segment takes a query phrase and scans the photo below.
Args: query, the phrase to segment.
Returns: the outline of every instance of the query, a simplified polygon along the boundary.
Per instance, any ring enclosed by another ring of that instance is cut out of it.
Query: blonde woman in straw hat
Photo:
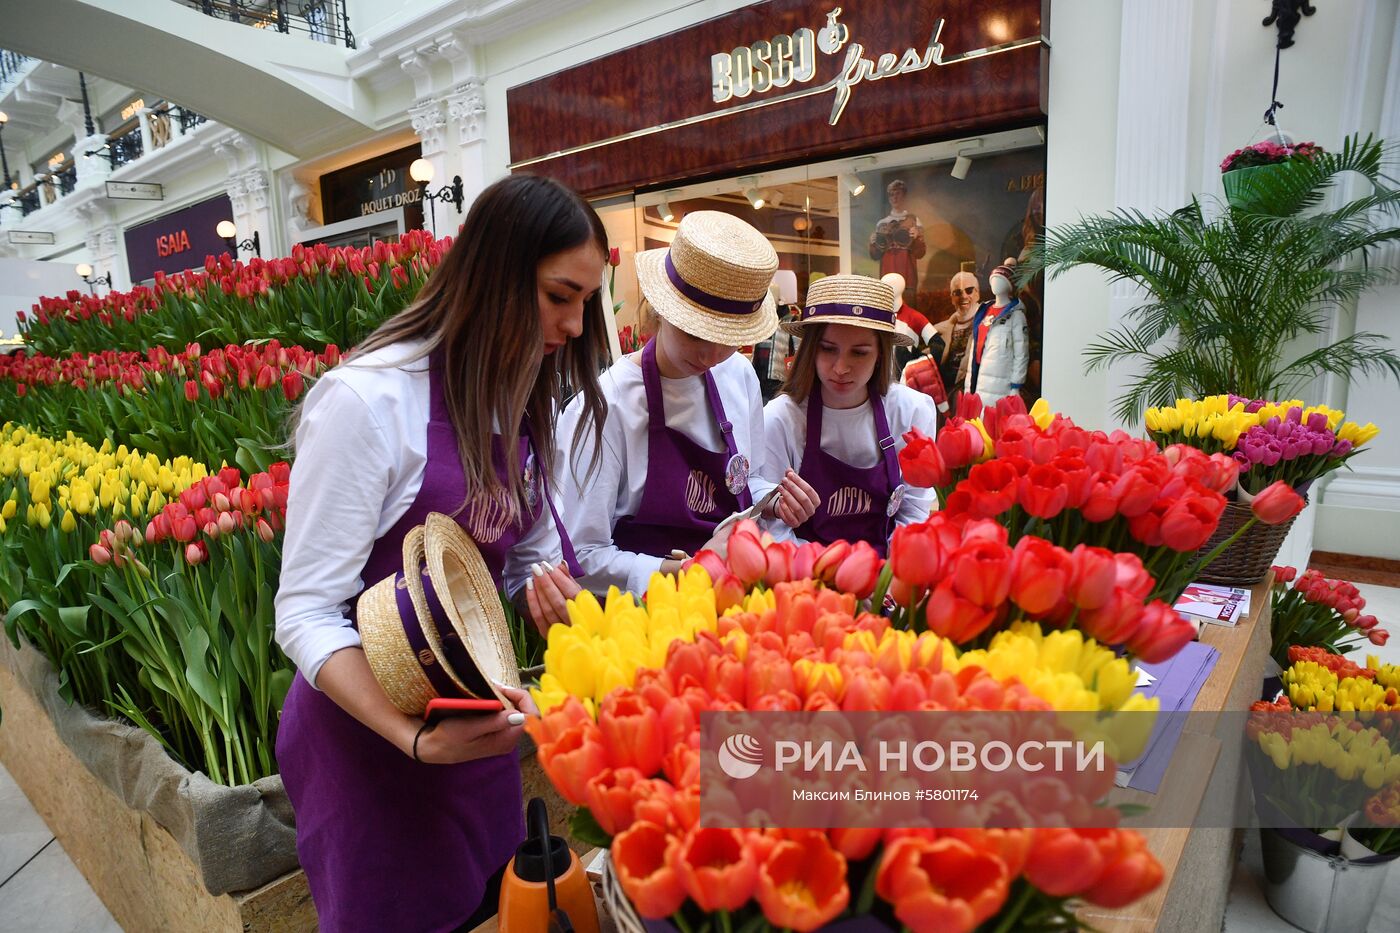
[[[582,404],[574,402],[561,421],[560,448],[575,451],[560,483],[567,527],[577,547],[585,587],[602,594],[612,585],[637,594],[644,593],[654,572],[676,572],[680,567],[679,551],[688,555],[723,542],[711,539],[720,520],[750,506],[779,483],[784,489],[768,516],[796,526],[804,522],[816,505],[815,494],[794,474],[764,481],[762,467],[765,444],[761,393],[753,367],[734,351],[767,338],[778,324],[770,285],[779,262],[775,250],[756,229],[736,217],[703,210],[684,216],[669,247],[639,253],[635,259],[642,294],[659,319],[658,331],[642,350],[616,362],[601,379],[609,410],[599,446],[579,430]],[[574,456],[597,460],[597,469],[581,470]]]
[[[912,339],[896,329],[894,309],[899,297],[888,283],[859,275],[832,275],[810,286],[800,320],[782,325],[803,338],[784,389],[765,409],[767,432],[766,468],[771,478],[793,468],[817,493],[820,503],[808,520],[795,529],[799,540],[828,544],[835,540],[866,541],[884,555],[893,526],[926,520],[931,506],[932,492],[903,485],[897,457],[905,433],[913,427],[932,437],[936,428],[936,408],[929,397],[894,381],[894,347],[911,345]]]
[[[496,911],[492,886],[524,834],[517,742],[533,705],[525,691],[497,685],[513,708],[429,726],[397,707],[371,669],[351,609],[362,590],[404,571],[405,547],[434,512],[451,517],[476,544],[495,588],[511,593],[541,629],[567,619],[566,599],[580,591],[559,557],[570,558],[545,482],[555,461],[554,424],[561,375],[579,391],[583,437],[601,423],[603,405],[597,379],[607,342],[599,289],[608,249],[603,225],[588,203],[555,181],[517,174],[487,187],[474,202],[461,233],[413,304],[369,336],[354,356],[318,381],[300,411],[277,608],[277,640],[299,669],[282,713],[276,753],[297,820],[297,845],[323,930],[437,931],[475,925]]]

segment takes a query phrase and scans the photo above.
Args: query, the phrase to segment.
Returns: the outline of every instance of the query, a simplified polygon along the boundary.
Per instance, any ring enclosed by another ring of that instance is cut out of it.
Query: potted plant
[[[1126,422],[1137,422],[1148,405],[1167,406],[1179,399],[1232,393],[1250,398],[1290,398],[1317,376],[1391,375],[1400,381],[1400,360],[1383,335],[1359,332],[1326,344],[1326,334],[1336,310],[1384,279],[1386,272],[1366,261],[1379,246],[1400,238],[1400,191],[1381,170],[1386,146],[1370,137],[1347,139],[1341,150],[1286,160],[1278,170],[1249,180],[1249,203],[1227,203],[1212,212],[1198,199],[1164,217],[1126,209],[1049,230],[1019,274],[1024,281],[1045,268],[1053,278],[1076,266],[1096,266],[1142,289],[1144,300],[1128,314],[1128,323],[1105,333],[1084,350],[1091,370],[1122,362],[1133,367],[1127,390],[1115,400],[1115,413]],[[1366,193],[1333,209],[1322,208],[1340,174],[1357,172],[1370,184]]]
[[[1233,204],[1244,205],[1248,203],[1256,184],[1266,184],[1256,180],[1268,175],[1287,171],[1288,162],[1296,160],[1315,160],[1324,153],[1323,149],[1312,142],[1292,144],[1280,135],[1279,141],[1267,140],[1244,147],[1233,152],[1221,161],[1222,182],[1228,200]]]

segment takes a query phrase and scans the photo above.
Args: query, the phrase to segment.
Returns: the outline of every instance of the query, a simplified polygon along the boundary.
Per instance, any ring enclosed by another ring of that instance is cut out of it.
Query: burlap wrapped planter
[[[312,930],[316,917],[296,855],[293,815],[279,776],[236,787],[224,787],[181,767],[144,731],[67,703],[58,693],[56,675],[47,660],[28,644],[17,648],[0,637],[0,758],[114,918],[126,929],[273,930]]]

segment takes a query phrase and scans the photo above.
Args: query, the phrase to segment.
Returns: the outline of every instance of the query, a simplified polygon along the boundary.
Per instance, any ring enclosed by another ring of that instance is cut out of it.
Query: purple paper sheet
[[[1211,646],[1192,641],[1172,658],[1158,664],[1141,664],[1142,669],[1157,679],[1141,691],[1145,696],[1158,698],[1163,713],[1184,713],[1190,710],[1219,657],[1219,652]],[[1157,794],[1185,724],[1185,715],[1168,715],[1159,718],[1148,741],[1144,754],[1123,769],[1130,773],[1128,787]]]

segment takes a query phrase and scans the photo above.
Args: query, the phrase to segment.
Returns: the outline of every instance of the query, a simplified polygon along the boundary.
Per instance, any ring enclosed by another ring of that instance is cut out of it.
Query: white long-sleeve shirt
[[[559,423],[556,487],[562,518],[585,574],[579,583],[595,593],[604,594],[611,584],[640,596],[664,558],[622,550],[613,543],[612,531],[619,518],[637,514],[648,479],[648,407],[640,360],[626,356],[603,373],[600,382],[608,407],[599,462],[590,475],[588,468],[595,448],[592,432],[577,431],[582,405],[577,401],[569,406]],[[757,378],[749,361],[737,353],[711,369],[739,452],[750,460],[749,490],[756,501],[776,484],[763,478],[764,438],[763,406]],[[674,379],[660,378],[666,424],[710,451],[725,451],[725,444],[709,405],[703,375]]]
[[[396,344],[347,362],[322,376],[307,395],[296,435],[296,456],[291,473],[280,587],[275,600],[277,643],[314,687],[321,666],[335,650],[360,645],[360,639],[346,612],[363,588],[379,581],[361,579],[360,574],[377,539],[392,528],[409,509],[421,488],[427,461],[427,428],[430,412],[428,359],[395,366],[417,354],[415,345]],[[557,563],[560,559],[559,536],[547,507],[528,534],[508,554],[504,570],[507,592],[514,594],[528,577],[531,562]]]
[[[764,471],[770,482],[780,481],[786,469],[791,468],[801,475],[802,457],[806,443],[807,417],[806,403],[798,404],[789,395],[779,394],[764,408],[767,448]],[[829,455],[858,468],[871,468],[880,463],[881,455],[876,443],[873,409],[868,401],[850,410],[826,408],[823,413],[821,447]],[[883,400],[896,455],[906,445],[902,435],[913,427],[932,438],[936,431],[936,408],[929,396],[896,382],[890,386]],[[901,506],[895,517],[896,525],[905,525],[926,520],[934,502],[934,490],[907,486]],[[770,528],[775,538],[788,537],[801,542],[783,523],[772,523]]]

